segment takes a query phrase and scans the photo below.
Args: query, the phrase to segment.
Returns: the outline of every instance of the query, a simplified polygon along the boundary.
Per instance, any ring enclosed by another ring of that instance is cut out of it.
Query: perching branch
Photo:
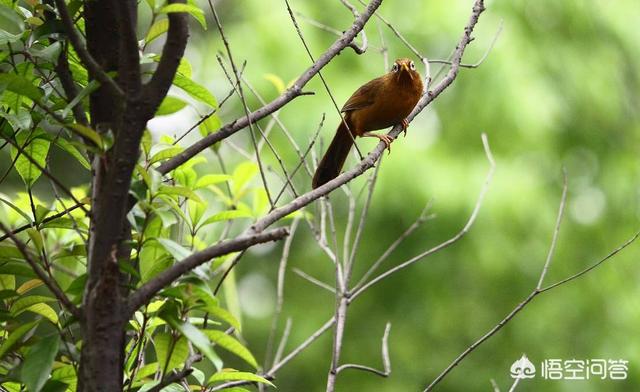
[[[32,257],[24,243],[7,227],[0,221],[0,229],[6,233],[12,240],[29,265],[37,276],[43,282],[66,309],[77,318],[81,318],[81,310],[75,306],[65,294],[54,279],[45,272]]]
[[[166,174],[208,147],[228,137],[249,125],[249,123],[254,123],[279,109],[295,98],[304,94],[302,90],[305,85],[344,48],[348,46],[362,29],[373,13],[380,5],[383,0],[372,0],[361,15],[354,22],[351,27],[338,39],[294,82],[292,86],[277,98],[266,105],[244,117],[235,120],[223,126],[216,132],[205,137],[188,147],[181,153],[163,163],[157,169],[161,174]]]
[[[250,232],[259,232],[263,230],[290,213],[296,211],[348,182],[373,167],[385,150],[385,144],[381,142],[368,155],[353,168],[343,173],[334,179],[315,189],[300,196],[287,204],[272,211],[254,224]],[[443,92],[455,79],[458,73],[460,63],[466,47],[471,41],[471,35],[480,15],[485,9],[483,0],[476,0],[470,19],[456,48],[452,61],[452,65],[446,76],[430,91],[423,95],[411,114],[406,118],[410,123],[421,111]],[[402,130],[402,126],[397,125],[387,134],[395,139]],[[366,11],[362,16],[368,15]],[[371,5],[367,8],[368,12]]]
[[[216,257],[246,249],[253,245],[278,240],[283,238],[289,234],[288,228],[278,228],[273,230],[261,233],[250,235],[243,235],[231,240],[226,240],[191,255],[181,260],[169,268],[163,271],[138,289],[129,297],[126,311],[128,318],[138,308],[149,301],[155,294],[167,286],[172,282],[187,272],[198,266],[207,262]]]

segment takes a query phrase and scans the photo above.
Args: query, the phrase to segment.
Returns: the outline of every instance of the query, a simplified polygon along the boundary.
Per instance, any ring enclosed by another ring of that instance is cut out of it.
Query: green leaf
[[[55,144],[63,150],[65,151],[75,158],[77,162],[79,162],[82,166],[88,170],[90,170],[91,166],[88,161],[82,153],[72,144],[67,140],[61,137],[55,139]]]
[[[49,320],[52,324],[57,325],[59,320],[58,316],[54,309],[50,306],[44,303],[38,303],[29,307],[24,311],[29,311],[40,315],[44,317]]]
[[[15,168],[27,187],[31,187],[41,174],[40,168],[45,166],[50,143],[45,137],[42,137],[36,133],[35,137],[31,137],[32,132],[24,130],[20,132],[16,135],[16,144],[21,147],[22,152],[19,152],[17,148],[11,147],[11,157],[15,162]],[[25,154],[32,158],[27,158]],[[32,160],[38,164],[33,163]]]
[[[154,154],[149,160],[149,164],[152,164],[158,162],[162,160],[169,159],[183,151],[183,148],[179,146],[173,146],[164,149]]]
[[[168,256],[166,251],[162,245],[155,241],[149,241],[144,244],[140,254],[140,268],[141,282],[144,283],[173,264],[172,259]]]
[[[2,20],[3,26],[7,28],[11,31],[17,32],[21,32],[24,30],[24,26],[23,17],[17,12],[13,8],[14,1],[9,2],[11,3],[5,5],[4,7],[0,7],[0,20]]]
[[[41,58],[51,63],[56,63],[59,56],[61,52],[62,46],[60,42],[55,42],[46,46],[42,49],[38,49],[34,47],[29,48],[29,52],[32,56],[36,57]]]
[[[43,96],[42,90],[35,86],[25,77],[14,73],[4,73],[0,75],[0,91],[7,90],[12,92],[20,96],[25,96],[34,101],[40,100]]]
[[[21,377],[28,391],[33,392],[39,392],[42,388],[49,377],[53,363],[59,348],[59,336],[56,334],[41,340],[33,346],[30,349],[25,357],[21,372]]]
[[[76,372],[73,366],[74,365],[66,364],[55,369],[52,373],[51,379],[65,384],[69,387],[67,390],[75,391],[77,384],[77,377]]]
[[[14,331],[9,334],[8,338],[4,341],[0,347],[0,359],[16,345],[20,340],[26,334],[39,323],[39,319],[19,326]]]
[[[18,262],[8,262],[0,264],[0,274],[9,274],[31,278],[36,278],[36,276],[32,269],[22,261]]]
[[[271,382],[262,377],[252,373],[246,372],[242,372],[226,369],[215,374],[209,379],[209,383],[219,382],[224,381],[232,381],[236,380],[241,381],[246,381],[259,382],[271,386],[276,387]]]
[[[145,128],[141,142],[141,145],[146,156],[148,157],[149,154],[151,149],[152,143],[152,136],[149,130]]]
[[[217,213],[203,221],[199,227],[200,228],[213,223],[221,221],[225,221],[242,218],[252,218],[251,214],[245,211],[235,210],[230,210]]]
[[[199,127],[199,130],[202,136],[206,136],[218,130],[221,126],[221,120],[217,115],[213,114],[207,118],[203,121]]]
[[[101,85],[97,80],[92,80],[87,86],[80,91],[72,101],[68,103],[68,104],[64,109],[61,115],[64,118],[66,118],[70,111],[87,96],[96,90]]]
[[[15,211],[24,218],[27,222],[28,223],[32,223],[32,221],[31,217],[24,212],[24,211],[8,200],[4,199],[5,198],[0,197],[0,202],[4,203],[5,204]]]
[[[101,135],[94,130],[89,127],[77,123],[70,126],[78,134],[88,139],[94,143],[97,147],[104,151],[106,147],[105,142]]]
[[[179,64],[178,68],[176,72],[179,74],[188,78],[192,78],[192,67],[188,60],[184,57],[182,57]]]
[[[153,341],[156,353],[156,357],[161,370],[167,369],[167,371],[180,367],[187,360],[189,353],[187,340],[181,336],[172,344],[173,336],[169,333],[160,333],[155,336]]]
[[[8,392],[20,392],[22,391],[22,387],[21,383],[13,382],[5,382],[1,384],[0,385]]]
[[[168,19],[162,19],[157,21],[150,27],[145,39],[146,44],[148,44],[163,34],[168,31],[169,23]]]
[[[55,302],[56,300],[51,297],[36,295],[31,296],[26,296],[22,297],[13,303],[10,309],[10,311],[14,317],[17,316],[27,310],[31,306],[35,304],[49,302]]]
[[[202,203],[202,199],[192,190],[186,187],[161,185],[159,188],[158,193],[159,194],[182,196],[191,200]]]
[[[232,178],[230,175],[222,174],[208,174],[199,178],[196,183],[194,189],[204,188],[209,186],[228,181]]]
[[[160,116],[169,115],[179,111],[185,107],[187,103],[181,99],[173,96],[166,96],[158,108],[155,115]]]
[[[16,285],[15,279],[15,275],[7,275],[3,274],[1,275],[0,276],[0,289],[5,290],[14,290]]]
[[[2,29],[0,29],[0,46],[4,46],[8,43],[13,43],[19,41],[22,34],[12,34]]]
[[[259,173],[259,169],[257,164],[252,162],[243,162],[234,169],[233,176],[233,194],[239,197],[245,185],[255,177]]]
[[[176,320],[169,319],[167,322],[180,332],[212,362],[217,367],[221,366],[221,360],[215,353],[209,340],[205,334],[193,325],[187,322],[181,323]]]
[[[207,27],[203,11],[195,5],[187,4],[174,3],[164,7],[159,11],[162,13],[175,13],[184,12],[188,13],[194,17],[200,24],[205,31]]]
[[[227,350],[232,353],[236,355],[244,360],[252,366],[257,369],[258,365],[252,353],[237,340],[231,336],[222,331],[216,330],[205,330],[204,332],[208,337],[211,341]]]
[[[203,86],[195,82],[191,79],[187,77],[180,74],[176,74],[173,81],[174,85],[180,88],[194,98],[212,107],[217,107],[217,101],[215,97]]]
[[[213,318],[224,321],[238,330],[241,330],[241,324],[232,313],[225,309],[215,305],[211,304],[207,304],[204,310]]]
[[[178,261],[183,259],[189,256],[192,252],[181,245],[169,239],[165,238],[157,238],[156,240]]]
[[[33,289],[43,285],[43,282],[39,279],[32,279],[24,283],[19,287],[16,290],[17,293],[21,295]]]

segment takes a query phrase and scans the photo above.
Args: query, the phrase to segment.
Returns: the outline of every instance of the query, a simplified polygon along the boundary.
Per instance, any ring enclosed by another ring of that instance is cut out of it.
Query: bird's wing
[[[346,112],[361,109],[368,106],[373,104],[381,83],[380,77],[370,81],[362,86],[350,97],[341,110],[341,112]]]

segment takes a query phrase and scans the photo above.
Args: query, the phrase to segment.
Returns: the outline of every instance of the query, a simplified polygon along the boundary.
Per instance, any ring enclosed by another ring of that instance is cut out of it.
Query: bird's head
[[[396,77],[396,80],[408,80],[413,81],[416,77],[419,81],[420,76],[416,69],[415,63],[411,60],[406,58],[396,59],[393,65],[390,73]]]

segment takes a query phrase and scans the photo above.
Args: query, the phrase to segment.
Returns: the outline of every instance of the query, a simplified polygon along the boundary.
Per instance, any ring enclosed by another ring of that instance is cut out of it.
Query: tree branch
[[[45,273],[31,256],[25,244],[7,227],[0,221],[0,228],[9,236],[32,269],[39,278],[49,289],[65,308],[74,316],[79,319],[81,318],[81,313],[80,309],[76,307],[64,293],[55,280]]]
[[[138,308],[149,301],[155,294],[185,273],[200,265],[205,263],[214,258],[220,256],[230,253],[246,249],[253,245],[278,240],[289,234],[288,228],[278,228],[267,232],[250,235],[243,235],[231,240],[223,241],[215,245],[193,254],[178,262],[166,270],[156,276],[138,289],[129,297],[128,304],[126,311],[128,317]]]
[[[68,214],[72,211],[80,207],[83,204],[76,204],[58,213],[48,217],[44,218],[39,224],[44,224],[62,217]],[[0,243],[6,239],[11,237],[11,234],[15,235],[34,226],[35,225],[30,223],[24,225],[9,232],[4,235],[0,236]]]
[[[380,142],[364,159],[353,168],[343,173],[334,179],[315,189],[300,196],[289,203],[272,211],[254,224],[251,229],[252,232],[260,232],[275,222],[294,211],[298,210],[346,183],[374,166],[386,148],[384,143]],[[471,41],[471,35],[480,15],[485,9],[483,0],[476,0],[470,19],[456,48],[452,61],[452,65],[446,76],[430,91],[423,95],[411,114],[406,118],[410,123],[419,113],[442,93],[456,78],[459,70],[459,66],[466,47]],[[387,134],[395,139],[402,130],[402,126],[397,125]],[[369,14],[371,5],[362,16]],[[160,171],[165,174],[168,170]],[[218,135],[221,131],[211,135]],[[167,162],[172,162],[175,158]]]
[[[560,225],[564,211],[564,207],[566,199],[567,184],[565,179],[563,193],[549,250],[548,255],[536,286],[530,294],[521,302],[506,316],[502,320],[466,349],[445,368],[426,388],[424,392],[430,391],[439,383],[467,356],[476,349],[483,343],[494,335],[508,323],[536,297],[541,294],[571,281],[587,273],[603,263],[613,257],[632,243],[640,236],[640,232],[635,233],[635,235],[590,267],[566,279],[562,280],[543,289],[540,288],[549,267],[555,247]]]
[[[321,56],[295,81],[293,85],[277,98],[266,105],[248,115],[235,120],[223,126],[216,132],[205,137],[188,147],[181,153],[163,163],[157,169],[161,174],[166,174],[208,147],[228,137],[251,124],[254,123],[279,109],[298,96],[303,95],[302,88],[325,66],[343,49],[348,46],[362,29],[373,13],[381,4],[382,0],[372,0],[361,15],[357,18],[349,29],[329,47],[325,53]]]
[[[187,13],[168,13],[169,25],[166,42],[163,48],[160,61],[150,81],[143,87],[143,96],[149,100],[149,104],[151,108],[151,114],[153,114],[165,96],[171,85],[185,50],[189,34],[187,17]],[[184,0],[171,0],[168,4],[180,3],[184,3]]]
[[[64,0],[54,0],[59,13],[67,35],[73,46],[76,52],[82,61],[87,67],[94,77],[118,96],[124,96],[124,92],[120,87],[102,68],[91,55],[83,43],[80,35],[76,29],[69,13],[68,9]]]

